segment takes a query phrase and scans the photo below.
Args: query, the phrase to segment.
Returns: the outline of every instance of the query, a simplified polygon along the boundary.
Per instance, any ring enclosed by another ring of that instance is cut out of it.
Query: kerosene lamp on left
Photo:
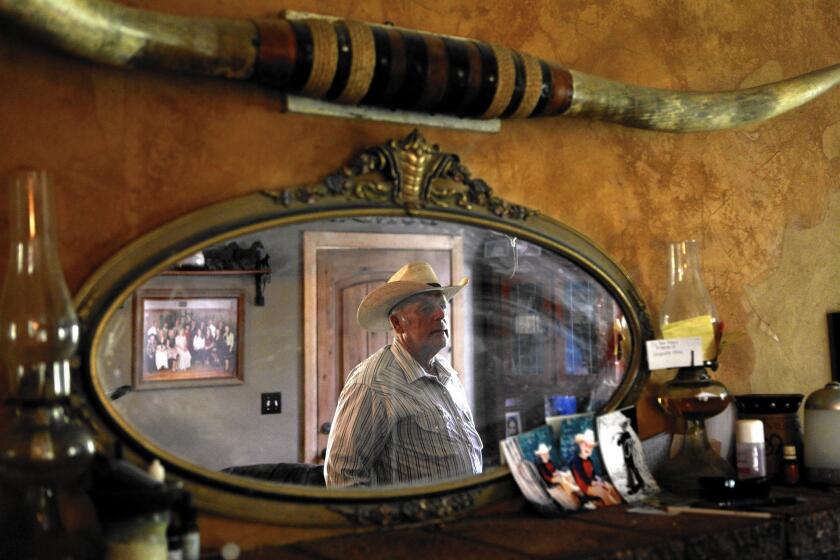
[[[63,275],[58,255],[52,210],[51,180],[45,171],[24,170],[14,173],[9,183],[7,198],[10,233],[9,254],[5,278],[0,296],[0,356],[2,360],[2,375],[8,397],[3,404],[0,420],[0,482],[24,495],[25,510],[21,533],[15,535],[18,557],[53,558],[87,557],[86,547],[68,534],[59,514],[57,493],[77,481],[91,463],[94,453],[94,442],[90,432],[73,413],[70,405],[71,387],[71,363],[79,340],[79,325]]]

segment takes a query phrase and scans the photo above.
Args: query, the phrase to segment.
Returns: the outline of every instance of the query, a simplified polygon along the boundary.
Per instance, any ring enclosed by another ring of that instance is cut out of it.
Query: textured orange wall
[[[339,166],[358,149],[406,134],[411,127],[282,114],[279,95],[254,85],[98,67],[40,46],[5,27],[0,34],[0,177],[22,164],[53,170],[57,189],[62,262],[73,291],[104,260],[134,238],[190,210],[254,190],[314,181]],[[484,178],[503,197],[538,209],[588,234],[631,273],[655,317],[665,286],[665,245],[668,239],[702,238],[705,277],[730,332],[744,332],[756,317],[744,298],[745,286],[761,282],[779,266],[784,228],[815,226],[825,218],[829,191],[840,187],[840,94],[838,90],[769,123],[735,131],[688,135],[653,133],[594,122],[562,119],[506,123],[497,135],[425,129],[426,136],[445,150],[458,152],[476,176]],[[300,0],[268,1],[133,0],[131,5],[183,14],[244,17],[265,15],[290,8],[475,38],[520,49],[581,71],[642,85],[700,90],[734,89],[802,73],[840,61],[840,13],[834,0],[806,2],[752,2],[636,0],[518,1],[461,0],[450,2],[324,0],[314,4]],[[752,388],[751,373],[763,339],[743,335],[725,350],[720,377],[736,392],[773,389],[772,378]],[[0,231],[6,232],[5,195],[1,195]]]

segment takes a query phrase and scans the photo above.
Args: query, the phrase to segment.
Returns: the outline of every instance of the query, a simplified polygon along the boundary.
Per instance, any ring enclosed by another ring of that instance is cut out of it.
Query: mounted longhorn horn
[[[0,15],[55,46],[88,59],[117,66],[171,70],[237,79],[254,79],[288,93],[350,105],[362,105],[475,118],[517,118],[562,115],[588,117],[644,129],[677,132],[717,130],[767,120],[810,101],[840,83],[840,64],[786,80],[745,90],[714,93],[672,91],[628,85],[581,73],[505,48],[476,41],[338,19],[320,18],[293,20],[280,17],[251,20],[190,18],[145,11],[99,0],[0,0]]]

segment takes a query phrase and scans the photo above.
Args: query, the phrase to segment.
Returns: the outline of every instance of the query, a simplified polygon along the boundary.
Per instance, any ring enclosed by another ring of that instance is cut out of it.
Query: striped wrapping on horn
[[[484,119],[529,117],[561,114],[570,107],[573,91],[572,76],[566,69],[518,52],[485,43],[356,22],[319,19],[291,20],[273,18],[256,20],[259,36],[259,48],[255,75],[258,80],[295,94],[346,104],[362,104],[397,109],[429,112]]]
[[[70,54],[117,67],[163,70],[232,79],[256,79],[285,92],[354,105],[367,105],[477,118],[517,118],[559,115],[595,119],[650,130],[680,133],[719,130],[766,121],[809,102],[840,85],[840,63],[753,88],[716,92],[671,90],[632,85],[568,69],[513,51],[476,41],[328,18],[288,19],[281,17],[254,20],[190,17],[143,10],[106,0],[0,0],[0,15],[4,21]]]

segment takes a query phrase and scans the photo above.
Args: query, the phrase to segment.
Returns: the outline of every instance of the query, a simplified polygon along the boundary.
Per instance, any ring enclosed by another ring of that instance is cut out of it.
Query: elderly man
[[[368,294],[358,308],[357,319],[362,327],[371,332],[393,330],[394,341],[365,360],[353,369],[340,395],[328,442],[325,469],[326,485],[345,487],[413,484],[480,474],[482,469],[481,440],[475,429],[472,415],[457,373],[436,356],[446,346],[449,333],[446,318],[446,303],[468,283],[466,277],[457,285],[442,287],[429,263],[417,262],[405,265],[390,278],[387,283]]]

